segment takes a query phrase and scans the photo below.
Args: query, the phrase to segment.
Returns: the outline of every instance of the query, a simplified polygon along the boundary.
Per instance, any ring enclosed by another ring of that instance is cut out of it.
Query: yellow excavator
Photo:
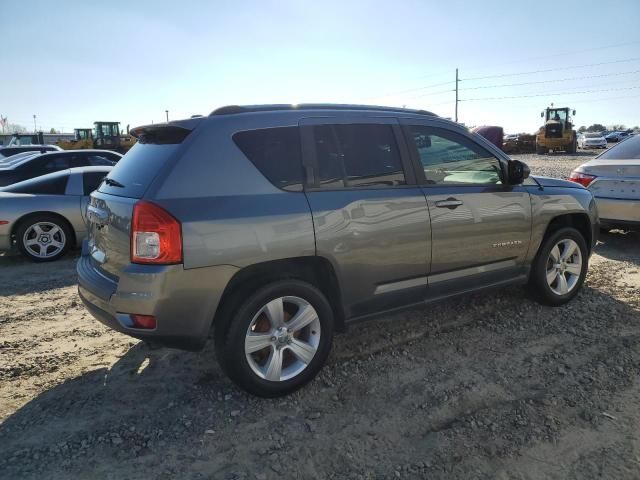
[[[57,145],[66,150],[77,149],[88,149],[92,148],[110,150],[116,151],[123,154],[127,152],[136,142],[135,138],[127,133],[120,133],[120,122],[96,121],[93,129],[87,128],[80,128],[74,129],[74,140],[61,140],[57,142]]]
[[[68,140],[59,140],[57,143],[58,146],[65,150],[86,149],[93,148],[93,137],[91,128],[75,128],[74,131],[74,139]]]
[[[135,138],[128,134],[128,126],[125,134],[121,134],[119,124],[120,126],[120,122],[94,121],[93,140],[94,148],[101,149],[113,150],[123,154],[127,152],[136,142]]]
[[[549,150],[556,151],[564,151],[568,153],[576,153],[577,149],[577,134],[573,127],[572,119],[570,113],[575,117],[576,111],[571,111],[568,107],[556,108],[552,105],[541,112],[541,116],[544,120],[544,125],[540,127],[536,135],[536,153],[541,154],[548,153]]]

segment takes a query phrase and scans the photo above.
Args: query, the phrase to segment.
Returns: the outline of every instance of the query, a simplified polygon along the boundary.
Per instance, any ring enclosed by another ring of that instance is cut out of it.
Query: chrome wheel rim
[[[553,293],[560,296],[565,295],[572,291],[576,286],[582,272],[582,255],[579,246],[574,240],[568,239],[562,239],[551,249],[546,266],[546,279],[549,286]]]
[[[284,296],[272,300],[257,311],[247,330],[245,340],[245,354],[249,365],[254,373],[263,379],[276,382],[290,379],[300,374],[311,362],[315,356],[320,342],[321,328],[319,317],[313,306],[303,298],[292,296]]]
[[[61,252],[64,248],[66,243],[66,237],[64,231],[57,224],[50,222],[39,222],[28,227],[23,236],[23,244],[30,255],[36,258],[50,258],[55,256]]]

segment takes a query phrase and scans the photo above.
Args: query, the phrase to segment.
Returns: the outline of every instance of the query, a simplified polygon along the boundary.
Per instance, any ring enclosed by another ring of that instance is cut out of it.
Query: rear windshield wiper
[[[125,185],[113,179],[106,177],[104,180],[105,183],[110,186],[121,188],[125,188]]]

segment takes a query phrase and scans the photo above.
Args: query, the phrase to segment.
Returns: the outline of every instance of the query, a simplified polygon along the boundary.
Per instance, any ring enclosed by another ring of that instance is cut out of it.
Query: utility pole
[[[37,133],[36,119],[36,115],[34,114],[33,113],[34,125],[34,133]]]
[[[459,100],[458,93],[458,87],[459,81],[458,68],[456,68],[455,89],[455,121],[457,124],[458,120],[458,104]]]
[[[169,120],[168,115],[168,110],[165,110],[166,116],[166,121],[168,124]]]

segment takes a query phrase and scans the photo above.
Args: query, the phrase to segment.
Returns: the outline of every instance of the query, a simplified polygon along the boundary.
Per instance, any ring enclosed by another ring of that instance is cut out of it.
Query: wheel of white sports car
[[[33,261],[40,262],[46,262],[56,260],[65,254],[71,244],[72,234],[67,222],[53,215],[42,214],[29,217],[20,223],[17,228],[15,235],[17,243],[22,253]]]

